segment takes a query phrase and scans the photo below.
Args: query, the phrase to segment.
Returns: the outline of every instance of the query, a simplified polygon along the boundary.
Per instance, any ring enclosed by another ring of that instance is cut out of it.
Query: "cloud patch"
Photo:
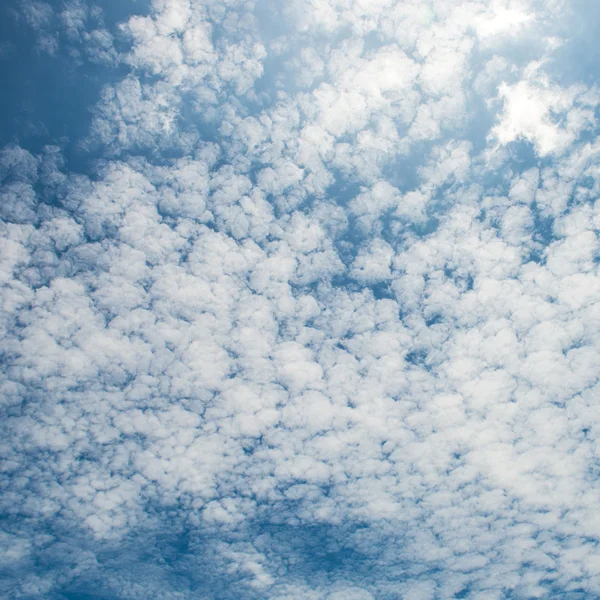
[[[90,108],[86,136],[37,149],[17,138],[0,151],[0,229],[2,445],[0,550],[5,570],[1,592],[9,597],[230,598],[388,599],[577,597],[599,595],[596,435],[600,420],[595,407],[600,370],[598,327],[598,148],[595,139],[596,82],[569,83],[551,59],[558,46],[540,30],[555,27],[565,6],[517,2],[294,2],[281,9],[252,3],[162,0],[115,20],[109,5],[20,3],[17,26],[54,39],[50,55],[93,73],[98,63],[113,73]],[[74,147],[85,160],[75,167],[67,156]]]

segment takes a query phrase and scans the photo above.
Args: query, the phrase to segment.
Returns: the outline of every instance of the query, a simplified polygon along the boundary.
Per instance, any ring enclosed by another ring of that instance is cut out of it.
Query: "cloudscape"
[[[0,597],[28,600],[303,600],[600,599],[600,91],[600,5],[592,0],[7,0],[0,7],[0,424]]]

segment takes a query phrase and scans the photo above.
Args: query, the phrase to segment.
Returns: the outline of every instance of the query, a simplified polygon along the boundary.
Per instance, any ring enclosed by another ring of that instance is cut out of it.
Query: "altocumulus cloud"
[[[113,2],[11,0],[1,7],[2,143],[0,154],[1,508],[0,543],[3,597],[52,600],[133,599],[408,600],[600,597],[600,240],[600,146],[598,131],[597,10],[591,0],[373,0],[168,0]]]

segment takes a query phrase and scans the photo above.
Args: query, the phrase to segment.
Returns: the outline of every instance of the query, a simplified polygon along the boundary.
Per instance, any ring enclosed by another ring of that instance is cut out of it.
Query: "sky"
[[[3,0],[0,14],[0,598],[28,600],[475,600],[600,598],[600,140],[600,5],[593,0]]]

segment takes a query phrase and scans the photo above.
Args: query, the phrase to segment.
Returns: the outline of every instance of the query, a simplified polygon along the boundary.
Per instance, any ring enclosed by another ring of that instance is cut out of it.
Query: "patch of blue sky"
[[[6,84],[0,92],[0,105],[3,116],[0,123],[0,134],[5,143],[10,142],[16,143],[34,153],[39,153],[45,145],[59,145],[73,170],[91,173],[90,161],[97,158],[82,150],[81,143],[88,133],[91,109],[98,100],[103,86],[120,81],[129,69],[115,63],[111,66],[89,59],[78,43],[66,41],[64,28],[59,17],[60,11],[69,8],[59,3],[46,4],[48,16],[36,27],[27,22],[27,13],[34,4],[11,0],[3,4],[0,22],[0,36],[3,48],[0,63],[0,76]],[[131,16],[133,7],[140,7],[141,3],[119,3],[120,9],[110,3],[102,13],[107,26],[113,29],[126,16]],[[48,35],[48,46],[40,45],[41,35]],[[54,36],[62,42],[56,44]],[[126,47],[126,39],[121,46]],[[71,8],[78,8],[76,3]]]

